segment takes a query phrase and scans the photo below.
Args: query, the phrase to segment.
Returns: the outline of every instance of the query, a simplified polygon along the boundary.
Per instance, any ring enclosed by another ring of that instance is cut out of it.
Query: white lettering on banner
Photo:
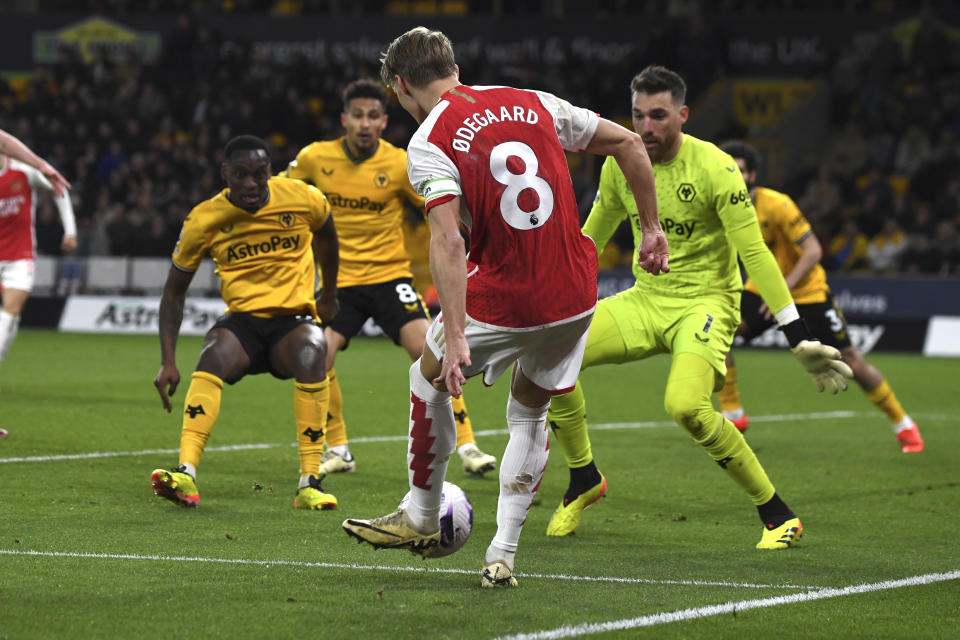
[[[835,303],[846,313],[883,314],[887,312],[888,306],[888,301],[886,295],[882,294],[854,294],[848,288],[834,293]]]
[[[730,38],[727,47],[729,61],[735,65],[770,65],[775,64],[788,66],[799,65],[821,64],[827,59],[827,47],[823,40],[817,36],[788,36],[780,37],[773,41],[756,40],[740,36]]]
[[[863,354],[871,352],[885,332],[885,327],[882,325],[873,326],[863,325],[848,325],[848,330],[850,335],[850,339],[854,346]]]
[[[159,298],[141,298],[118,296],[87,296],[78,295],[68,297],[57,329],[67,332],[121,334],[154,334],[158,333]],[[222,300],[214,298],[187,298],[184,305],[183,320],[180,333],[186,335],[203,335],[210,329],[217,318],[225,312],[225,305]]]
[[[516,36],[512,39],[490,42],[478,36],[468,39],[456,39],[454,49],[458,60],[482,58],[492,65],[505,65],[513,63],[520,59],[554,65],[564,64],[568,58],[588,62],[597,62],[609,65],[621,64],[642,46],[635,40],[612,42],[608,39],[597,39],[581,36],[572,39],[556,37]],[[290,41],[256,40],[251,43],[252,55],[258,59],[264,59],[286,65],[298,57],[314,62],[325,61],[344,64],[357,59],[366,60],[377,59],[390,41],[375,41],[362,36],[360,39],[344,42],[323,38]]]
[[[863,354],[867,354],[874,349],[886,330],[883,325],[860,325],[848,324],[847,328],[851,343]],[[750,346],[757,347],[767,347],[788,348],[789,345],[785,336],[776,326],[771,326],[750,342]],[[734,341],[734,347],[744,346],[743,337],[737,336]]]

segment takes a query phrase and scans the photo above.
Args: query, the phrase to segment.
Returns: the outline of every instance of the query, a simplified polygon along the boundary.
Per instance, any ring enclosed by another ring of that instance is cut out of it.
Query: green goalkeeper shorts
[[[720,293],[694,298],[667,297],[653,294],[635,286],[614,296],[600,300],[588,336],[582,369],[599,364],[632,362],[660,353],[694,353],[706,360],[717,372],[717,384],[722,387],[726,373],[725,358],[731,347],[735,331],[740,321],[740,293]]]

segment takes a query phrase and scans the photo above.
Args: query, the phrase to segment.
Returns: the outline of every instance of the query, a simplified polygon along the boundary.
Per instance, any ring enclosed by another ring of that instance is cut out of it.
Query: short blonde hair
[[[452,43],[446,35],[439,31],[433,31],[421,26],[410,30],[393,40],[386,51],[381,56],[380,60],[382,64],[380,76],[384,84],[392,87],[396,76],[400,76],[413,87],[422,88],[434,80],[456,75],[456,65]]]

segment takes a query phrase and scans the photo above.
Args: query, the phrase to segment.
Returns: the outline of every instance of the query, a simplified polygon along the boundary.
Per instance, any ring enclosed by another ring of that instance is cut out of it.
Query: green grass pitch
[[[345,517],[374,517],[391,511],[406,491],[407,359],[404,351],[381,339],[357,339],[337,360],[357,473],[328,477],[323,486],[341,500],[336,511],[304,512],[293,508],[297,471],[291,383],[255,375],[224,391],[221,413],[199,471],[201,506],[189,511],[153,496],[148,482],[151,469],[176,465],[183,397],[201,340],[182,337],[178,357],[183,379],[171,415],[164,413],[152,382],[159,366],[159,344],[155,336],[90,336],[23,329],[0,370],[0,424],[11,436],[0,440],[0,638],[562,638],[587,636],[609,638],[943,638],[960,636],[960,556],[954,536],[960,529],[960,364],[957,360],[871,353],[927,440],[925,453],[900,454],[887,421],[855,386],[837,397],[819,393],[789,353],[737,351],[742,398],[753,422],[746,434],[778,490],[804,522],[806,534],[797,546],[784,552],[755,551],[762,527],[748,499],[665,414],[662,401],[668,358],[584,372],[594,454],[609,481],[608,496],[587,512],[576,535],[559,539],[544,536],[547,522],[566,485],[567,471],[555,442],[538,503],[529,513],[517,557],[518,590],[480,590],[478,573],[484,549],[495,532],[497,477],[466,478],[454,456],[447,477],[467,491],[476,513],[472,537],[462,551],[441,560],[425,561],[406,552],[377,551],[346,536],[339,525]],[[481,448],[501,458],[505,440],[506,378],[488,390],[471,380],[465,394]]]

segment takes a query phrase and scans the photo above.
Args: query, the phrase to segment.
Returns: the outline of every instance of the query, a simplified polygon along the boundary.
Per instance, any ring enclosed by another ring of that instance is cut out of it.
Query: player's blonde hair
[[[392,87],[396,76],[402,77],[405,82],[416,88],[422,88],[434,80],[456,75],[456,65],[452,43],[446,35],[439,31],[433,31],[421,26],[410,30],[394,39],[380,58],[382,64],[380,74],[383,83]]]

